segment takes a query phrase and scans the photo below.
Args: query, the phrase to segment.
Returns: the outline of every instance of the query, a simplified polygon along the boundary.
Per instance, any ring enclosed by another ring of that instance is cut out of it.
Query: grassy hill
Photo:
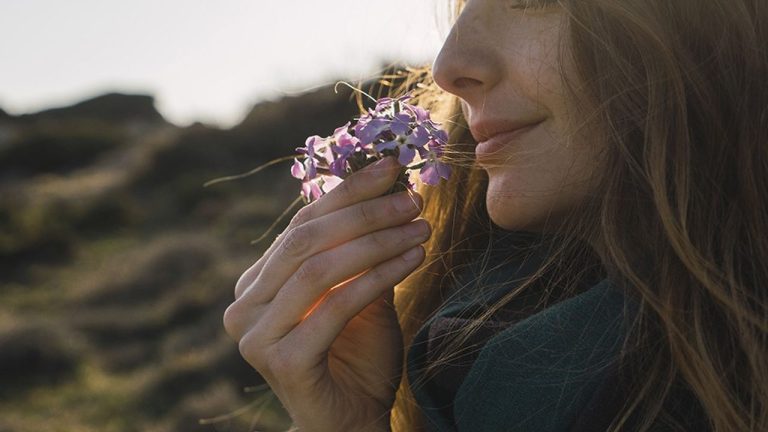
[[[278,431],[287,428],[287,417],[255,371],[240,358],[236,345],[224,332],[221,319],[239,276],[269,244],[250,245],[298,195],[299,183],[289,175],[289,161],[249,178],[202,188],[207,180],[246,171],[276,157],[291,155],[309,134],[327,135],[358,112],[349,90],[340,86],[338,95],[329,87],[296,97],[258,104],[241,124],[226,131],[198,124],[182,129],[166,122],[155,109],[152,96],[109,94],[73,105],[22,116],[0,113],[0,385],[0,431]]]

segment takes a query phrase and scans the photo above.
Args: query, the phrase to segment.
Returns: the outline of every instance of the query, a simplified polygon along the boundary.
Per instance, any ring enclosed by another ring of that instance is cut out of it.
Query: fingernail
[[[417,237],[421,239],[428,238],[430,233],[430,229],[427,223],[423,221],[419,222],[415,222],[410,224],[405,227],[405,232],[413,237]]]
[[[405,252],[402,256],[404,260],[409,261],[414,261],[420,258],[421,254],[421,246],[417,246]]]
[[[404,213],[408,213],[414,210],[419,208],[419,198],[415,196],[411,196],[408,192],[402,192],[396,196],[394,203],[395,208],[400,212]]]

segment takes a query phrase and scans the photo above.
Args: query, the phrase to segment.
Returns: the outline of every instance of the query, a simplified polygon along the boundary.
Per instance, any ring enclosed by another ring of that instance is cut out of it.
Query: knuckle
[[[396,201],[401,200],[404,196],[400,194],[395,195],[391,195],[386,197],[385,203],[386,207],[386,211],[389,217],[394,218],[401,216],[404,212],[396,207]]]
[[[334,289],[325,301],[327,310],[330,316],[339,317],[345,316],[350,313],[350,309],[352,308],[353,300],[349,289]]]
[[[358,195],[359,188],[358,184],[360,179],[349,178],[348,181],[341,182],[335,189],[339,189],[339,195],[341,196],[342,200],[350,202],[355,200]]]
[[[241,356],[251,365],[258,370],[264,370],[265,363],[263,359],[264,355],[264,351],[261,345],[261,335],[256,326],[243,336],[238,343],[238,348]]]
[[[387,249],[393,246],[392,241],[393,237],[394,237],[391,233],[387,234],[386,232],[382,231],[376,231],[370,235],[370,241],[373,247]]]
[[[312,228],[307,225],[302,225],[298,227],[291,229],[286,235],[281,246],[284,254],[291,257],[300,257],[305,253],[310,243]]]
[[[234,290],[234,297],[237,298],[240,294],[240,293],[244,292],[247,285],[247,283],[243,280],[242,276],[237,282],[235,285]]]
[[[269,354],[266,362],[269,370],[282,380],[287,380],[296,372],[300,370],[301,366],[296,352],[288,347],[284,344],[279,343],[274,345],[273,349]]]
[[[365,174],[366,181],[370,182],[373,184],[379,185],[383,183],[387,184],[389,180],[394,180],[395,174],[399,171],[394,169],[395,165],[399,165],[390,160],[390,165],[385,164],[384,166],[372,166],[365,170],[361,172]]]
[[[378,286],[383,285],[388,279],[381,267],[382,266],[376,266],[369,271],[367,276],[368,281],[371,285]]]
[[[375,207],[375,203],[371,201],[367,201],[362,203],[358,206],[359,217],[362,222],[367,225],[370,225],[376,222],[377,216],[377,212]]]
[[[236,301],[228,306],[223,315],[223,325],[226,332],[231,338],[237,339],[239,334],[236,325],[239,321],[240,314],[239,309]]]
[[[253,283],[258,274],[255,274],[249,269],[241,275],[235,285],[234,291],[235,299],[237,299],[247,288],[249,286]]]
[[[268,274],[264,273],[259,273],[249,285],[240,293],[239,297],[237,297],[236,302],[246,304],[251,308],[267,303],[271,300],[271,294],[269,290],[264,287],[268,285]],[[264,280],[266,277],[267,281]]]
[[[302,207],[296,212],[291,221],[289,225],[295,227],[302,225],[308,222],[313,218],[312,215],[313,211],[312,208],[312,204]]]
[[[307,284],[315,282],[315,283],[323,279],[325,267],[318,258],[313,257],[303,262],[299,267],[294,274],[295,281],[300,284]]]

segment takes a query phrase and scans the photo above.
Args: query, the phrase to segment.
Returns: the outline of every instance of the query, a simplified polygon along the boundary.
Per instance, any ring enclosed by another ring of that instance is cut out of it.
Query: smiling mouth
[[[494,135],[483,141],[479,142],[475,149],[477,162],[490,159],[493,155],[498,155],[503,148],[518,140],[523,136],[534,129],[544,121],[540,121],[511,131],[502,132]]]

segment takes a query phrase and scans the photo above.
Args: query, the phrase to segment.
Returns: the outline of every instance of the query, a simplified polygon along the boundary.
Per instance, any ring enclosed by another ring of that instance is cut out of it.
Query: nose
[[[432,66],[433,78],[438,87],[461,98],[470,105],[480,104],[485,96],[499,81],[502,75],[502,65],[498,55],[494,50],[492,20],[488,14],[488,8],[483,6],[484,2],[470,1],[464,8],[453,26]]]

